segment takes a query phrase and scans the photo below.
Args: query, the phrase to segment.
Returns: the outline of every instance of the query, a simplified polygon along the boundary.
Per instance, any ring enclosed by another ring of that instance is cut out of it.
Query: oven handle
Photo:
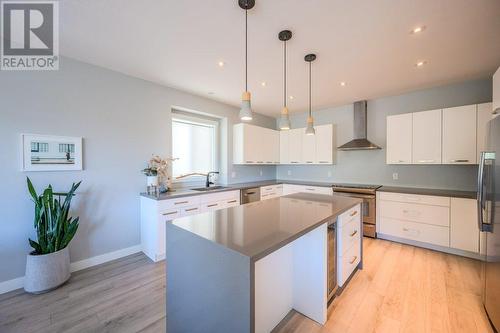
[[[374,199],[377,197],[373,194],[363,194],[346,192],[340,191],[335,191],[334,189],[333,193],[335,194],[347,196],[352,197],[367,199]]]

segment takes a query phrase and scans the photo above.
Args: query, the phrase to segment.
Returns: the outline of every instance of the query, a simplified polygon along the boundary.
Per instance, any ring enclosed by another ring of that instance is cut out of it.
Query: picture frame
[[[74,171],[83,170],[82,137],[73,137],[23,133],[21,136],[21,171],[27,172],[30,171]]]

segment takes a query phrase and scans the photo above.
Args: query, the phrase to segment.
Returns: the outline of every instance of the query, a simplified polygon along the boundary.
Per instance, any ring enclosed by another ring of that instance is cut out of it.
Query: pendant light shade
[[[311,98],[312,92],[311,71],[312,73],[312,62],[316,59],[316,55],[314,54],[309,54],[305,56],[304,60],[309,63],[309,114],[307,120],[307,124],[305,132],[306,135],[315,135],[314,122],[314,120],[312,116]]]
[[[245,121],[249,121],[252,120],[251,100],[251,96],[249,92],[245,91],[242,95],[242,103],[241,108],[239,114],[240,119]]]
[[[254,7],[255,3],[255,0],[239,0],[238,3],[241,8],[245,10],[245,90],[242,95],[242,103],[241,108],[239,114],[240,119],[244,121],[249,121],[253,119],[253,113],[251,107],[251,95],[248,89],[248,10]]]
[[[284,60],[283,65],[284,63],[283,72],[284,76],[283,85],[284,89],[283,94],[283,107],[281,111],[280,122],[279,124],[280,130],[289,130],[291,127],[288,109],[287,106],[287,64],[286,59],[287,61],[287,55],[286,42],[292,38],[292,32],[288,30],[282,30],[278,36],[280,41],[283,41],[284,49],[283,47],[284,53]]]

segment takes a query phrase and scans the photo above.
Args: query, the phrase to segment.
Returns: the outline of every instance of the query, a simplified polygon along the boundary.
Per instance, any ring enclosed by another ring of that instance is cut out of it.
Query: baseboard
[[[143,251],[141,245],[136,245],[131,247],[118,250],[93,257],[85,259],[71,263],[70,270],[74,272],[104,263],[124,257],[133,254]],[[24,277],[20,277],[10,280],[0,282],[0,294],[6,293],[23,287],[24,283]]]

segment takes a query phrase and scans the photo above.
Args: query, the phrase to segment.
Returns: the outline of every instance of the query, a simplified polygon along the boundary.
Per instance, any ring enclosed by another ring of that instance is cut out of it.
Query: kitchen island
[[[329,265],[328,255],[334,255],[341,266],[352,266],[350,272],[362,265],[360,229],[360,201],[354,198],[301,193],[181,218],[166,223],[166,244],[167,332],[270,332],[293,308],[321,324],[326,323],[327,315]],[[339,250],[336,256],[335,247],[343,246],[352,242],[350,249],[358,250],[352,259],[344,260],[342,255],[348,255],[349,251]],[[329,226],[339,228],[337,240],[330,241],[328,237]],[[341,232],[340,225],[355,226],[356,232]],[[339,271],[346,272],[350,267],[339,267]]]

